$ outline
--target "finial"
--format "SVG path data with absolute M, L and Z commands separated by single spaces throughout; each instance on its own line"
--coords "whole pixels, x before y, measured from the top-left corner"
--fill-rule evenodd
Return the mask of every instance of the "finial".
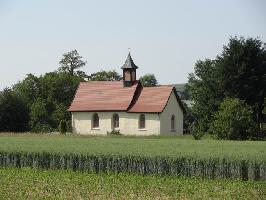
M 130 52 L 130 50 L 132 49 L 128 48 L 129 54 Z

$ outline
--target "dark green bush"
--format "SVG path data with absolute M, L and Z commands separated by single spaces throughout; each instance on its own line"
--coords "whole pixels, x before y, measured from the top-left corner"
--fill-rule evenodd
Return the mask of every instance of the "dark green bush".
M 66 120 L 61 120 L 59 124 L 59 128 L 58 128 L 60 133 L 62 134 L 66 134 L 67 130 L 67 124 Z
M 110 132 L 107 131 L 107 135 L 122 135 L 120 132 L 120 130 L 111 129 L 113 130 Z

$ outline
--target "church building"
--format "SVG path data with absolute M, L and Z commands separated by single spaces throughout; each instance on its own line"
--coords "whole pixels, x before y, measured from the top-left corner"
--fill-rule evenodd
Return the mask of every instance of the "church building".
M 177 92 L 173 86 L 165 86 L 143 87 L 140 82 L 136 79 L 136 72 L 138 68 L 134 63 L 129 53 L 124 65 L 122 66 L 123 74 L 123 80 L 119 81 L 95 81 L 81 82 L 71 105 L 68 110 L 72 113 L 72 123 L 73 133 L 87 135 L 105 135 L 113 130 L 119 130 L 121 134 L 126 135 L 183 135 L 183 117 L 185 110 L 181 101 L 178 96 Z

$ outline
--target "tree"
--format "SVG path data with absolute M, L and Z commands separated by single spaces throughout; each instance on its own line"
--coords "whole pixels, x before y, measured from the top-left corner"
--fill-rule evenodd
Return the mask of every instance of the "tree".
M 28 109 L 33 102 L 33 101 L 41 95 L 41 86 L 40 79 L 32 74 L 27 74 L 25 79 L 22 81 L 14 85 L 13 89 L 14 93 L 18 96 L 27 104 L 28 107 Z
M 27 106 L 22 99 L 18 96 L 10 89 L 5 89 L 0 95 L 0 130 L 1 132 L 5 131 L 12 132 L 20 132 L 27 131 L 28 129 L 28 124 L 29 112 L 27 108 Z
M 154 74 L 146 74 L 143 76 L 139 78 L 141 79 L 139 79 L 141 83 L 144 87 L 149 87 L 156 86 L 158 84 L 157 79 L 156 79 Z
M 252 139 L 257 133 L 255 123 L 252 118 L 252 108 L 242 101 L 236 98 L 225 98 L 221 104 L 218 111 L 215 115 L 212 123 L 210 129 L 210 133 L 214 135 L 220 139 L 235 140 L 239 140 Z
M 51 128 L 51 126 L 49 124 L 49 115 L 46 106 L 46 102 L 44 99 L 38 98 L 37 98 L 31 106 L 30 113 L 30 123 L 31 129 L 32 131 L 41 132 L 49 131 Z
M 195 125 L 196 126 L 200 123 L 200 131 L 207 131 L 209 127 L 209 124 L 212 120 L 213 115 L 218 109 L 220 103 L 224 97 L 223 92 L 220 88 L 219 83 L 219 74 L 217 69 L 216 60 L 207 59 L 203 61 L 197 61 L 194 68 L 195 72 L 190 74 L 189 75 L 189 80 L 187 86 L 186 86 L 189 92 L 191 98 L 194 102 L 192 109 L 192 115 L 196 118 L 197 122 Z
M 217 58 L 217 65 L 219 72 L 219 79 L 221 84 L 221 88 L 225 93 L 226 96 L 239 98 L 239 99 L 243 100 L 252 107 L 258 124 L 262 121 L 262 113 L 265 103 L 264 99 L 266 95 L 266 47 L 261 40 L 257 39 L 249 38 L 246 39 L 242 37 L 238 38 L 234 37 L 229 39 L 229 42 L 227 46 L 224 46 L 222 54 Z
M 73 70 L 76 70 L 86 65 L 86 62 L 82 60 L 82 58 L 77 51 L 78 50 L 74 50 L 63 54 L 63 58 L 61 59 L 59 63 L 62 66 L 59 69 L 59 71 L 68 73 L 73 76 L 75 71 Z M 81 74 L 82 74 L 83 77 L 86 74 L 83 72 L 79 71 L 76 73 Z
M 122 79 L 121 75 L 120 75 L 114 70 L 112 71 L 102 71 L 91 74 L 88 79 L 91 81 L 120 81 Z

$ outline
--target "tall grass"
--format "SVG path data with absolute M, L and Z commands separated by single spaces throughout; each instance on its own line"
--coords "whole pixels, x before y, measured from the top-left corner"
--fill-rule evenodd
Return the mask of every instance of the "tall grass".
M 76 171 L 82 171 L 98 173 L 101 172 L 113 172 L 117 173 L 124 172 L 135 173 L 144 175 L 149 174 L 184 176 L 197 176 L 205 178 L 224 178 L 248 180 L 266 180 L 266 163 L 263 161 L 239 160 L 235 160 L 223 158 L 222 159 L 216 158 L 202 159 L 195 157 L 180 156 L 178 157 L 162 157 L 128 156 L 104 155 L 71 154 L 42 152 L 8 152 L 0 151 L 0 167 L 26 167 L 46 169 L 66 169 Z
M 187 176 L 198 176 L 206 178 L 226 178 L 248 180 L 266 180 L 266 141 L 226 141 L 208 140 L 196 141 L 188 138 L 172 137 L 96 137 L 74 136 L 60 136 L 23 134 L 17 135 L 4 134 L 0 136 L 0 166 L 7 167 L 26 167 L 50 169 L 68 169 L 76 171 L 101 172 L 128 172 L 142 174 L 176 175 Z

